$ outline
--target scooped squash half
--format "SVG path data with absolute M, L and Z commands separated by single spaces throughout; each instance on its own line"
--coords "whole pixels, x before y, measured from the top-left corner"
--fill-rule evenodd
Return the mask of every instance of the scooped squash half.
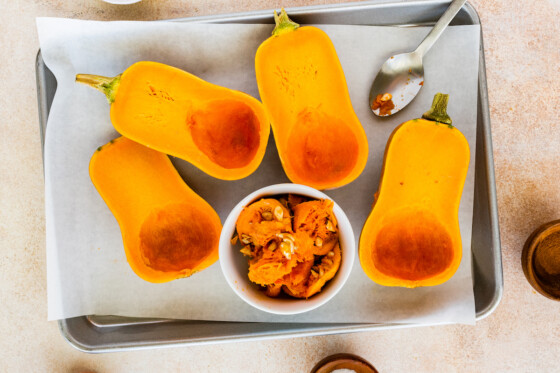
M 156 150 L 184 159 L 208 174 L 219 179 L 231 180 L 244 178 L 257 169 L 264 155 L 270 130 L 269 120 L 260 102 L 247 94 L 209 83 L 193 75 L 176 68 L 155 62 L 138 62 L 129 67 L 125 72 L 113 79 L 94 75 L 78 74 L 75 81 L 89 85 L 105 93 L 111 105 L 111 120 L 116 130 L 122 135 Z
M 356 179 L 364 169 L 368 155 L 368 142 L 364 131 L 352 107 L 344 74 L 333 44 L 325 32 L 315 27 L 301 27 L 289 19 L 283 8 L 279 17 L 275 12 L 276 27 L 271 37 L 261 44 L 257 51 L 255 59 L 256 76 L 261 99 L 270 118 L 279 155 L 285 172 L 292 182 L 306 185 L 319 189 L 330 189 L 345 185 Z
M 89 171 L 92 182 L 115 217 L 120 227 L 127 260 L 134 272 L 143 279 L 150 282 L 159 283 L 189 276 L 208 267 L 218 260 L 218 245 L 221 228 L 220 219 L 211 206 L 186 185 L 166 155 L 125 138 L 120 137 L 97 149 L 90 161 Z
M 458 217 L 459 206 L 470 157 L 469 145 L 460 131 L 451 125 L 451 120 L 446 113 L 448 95 L 436 94 L 431 110 L 424 115 L 423 119 L 414 119 L 403 123 L 394 130 L 386 146 L 382 175 L 374 206 L 362 230 L 359 246 L 359 255 L 362 268 L 373 281 L 382 285 L 408 287 L 431 286 L 443 283 L 453 276 L 461 262 L 462 248 Z

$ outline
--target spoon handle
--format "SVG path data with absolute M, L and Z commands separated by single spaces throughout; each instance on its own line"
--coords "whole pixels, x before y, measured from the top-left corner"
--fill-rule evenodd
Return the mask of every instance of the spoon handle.
M 415 53 L 423 57 L 438 39 L 444 30 L 466 2 L 466 0 L 453 0 L 450 5 L 438 21 L 430 32 L 424 39 L 415 51 Z

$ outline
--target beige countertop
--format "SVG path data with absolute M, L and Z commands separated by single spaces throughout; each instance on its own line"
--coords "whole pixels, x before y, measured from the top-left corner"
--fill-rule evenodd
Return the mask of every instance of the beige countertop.
M 502 371 L 545 372 L 560 371 L 560 303 L 549 300 L 536 293 L 525 280 L 520 263 L 521 251 L 526 238 L 538 225 L 560 218 L 560 19 L 560 0 L 510 1 L 471 0 L 479 14 L 483 28 L 496 174 L 505 289 L 502 301 L 495 312 L 474 326 L 459 325 L 415 328 L 339 335 L 91 355 L 74 350 L 61 336 L 56 322 L 47 322 L 44 189 L 35 79 L 35 58 L 38 47 L 35 16 L 50 16 L 104 20 L 152 20 L 251 10 L 342 2 L 334 0 L 297 1 L 227 0 L 165 0 L 145 0 L 135 5 L 115 6 L 96 0 L 61 1 L 57 0 L 0 0 L 0 135 L 0 371 L 112 372 L 199 371 L 226 372 L 307 372 L 322 358 L 333 353 L 347 352 L 359 355 L 370 361 L 381 372 L 456 372 Z

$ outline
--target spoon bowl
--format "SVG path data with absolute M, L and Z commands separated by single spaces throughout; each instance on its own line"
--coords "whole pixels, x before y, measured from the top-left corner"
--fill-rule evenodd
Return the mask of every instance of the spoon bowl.
M 382 66 L 373 83 L 369 98 L 369 104 L 373 112 L 378 116 L 388 116 L 402 109 L 410 103 L 422 88 L 424 80 L 424 70 L 421 56 L 415 52 L 400 54 L 390 57 Z M 394 105 L 390 113 L 385 113 L 380 107 L 374 108 L 374 103 L 378 95 L 383 95 L 387 93 L 391 95 L 391 99 Z

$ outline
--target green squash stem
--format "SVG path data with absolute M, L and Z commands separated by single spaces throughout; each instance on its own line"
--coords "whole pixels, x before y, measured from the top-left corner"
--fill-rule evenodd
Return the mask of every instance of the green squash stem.
M 84 84 L 88 85 L 100 91 L 106 95 L 107 99 L 110 104 L 114 102 L 117 90 L 120 83 L 121 75 L 114 77 L 107 77 L 95 75 L 85 74 L 77 74 L 75 81 Z
M 278 36 L 295 30 L 300 27 L 300 25 L 292 21 L 288 16 L 284 8 L 282 8 L 279 16 L 275 10 L 274 13 L 274 18 L 276 25 L 272 33 L 273 36 Z
M 447 107 L 449 98 L 448 94 L 437 93 L 434 97 L 433 102 L 431 108 L 427 112 L 423 114 L 422 118 L 437 122 L 446 124 L 452 127 L 452 120 L 447 113 Z

